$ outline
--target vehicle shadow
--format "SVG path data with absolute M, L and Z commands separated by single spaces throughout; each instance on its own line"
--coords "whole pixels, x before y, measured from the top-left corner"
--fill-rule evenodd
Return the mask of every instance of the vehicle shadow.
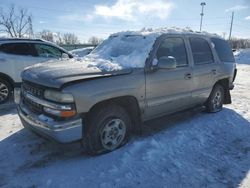
M 144 123 L 141 135 L 132 137 L 132 139 L 126 146 L 106 155 L 95 157 L 86 155 L 81 147 L 80 143 L 60 144 L 45 140 L 24 129 L 21 130 L 0 141 L 0 169 L 5 169 L 0 174 L 0 185 L 9 185 L 10 177 L 36 170 L 47 168 L 53 168 L 54 164 L 59 163 L 63 166 L 66 163 L 74 164 L 78 162 L 86 166 L 91 165 L 95 166 L 101 161 L 112 161 L 117 164 L 118 168 L 125 173 L 128 169 L 121 165 L 119 160 L 126 157 L 126 165 L 131 166 L 135 169 L 141 165 L 146 166 L 150 169 L 154 165 L 164 166 L 164 169 L 158 169 L 166 172 L 170 176 L 164 178 L 164 185 L 176 183 L 177 187 L 182 187 L 183 185 L 195 187 L 237 187 L 243 180 L 250 169 L 250 122 L 233 110 L 226 108 L 220 113 L 210 114 L 205 113 L 201 108 L 194 109 L 152 120 Z M 158 147 L 156 159 L 159 157 L 168 159 L 160 164 L 156 161 L 147 160 L 147 156 L 150 151 L 156 151 Z M 92 175 L 98 177 L 99 169 L 101 166 L 96 168 Z M 172 165 L 180 162 L 180 166 L 175 166 L 176 171 L 171 171 Z M 147 181 L 153 181 L 152 178 L 156 175 L 149 175 L 153 172 L 148 172 L 149 177 Z M 157 140 L 157 144 L 162 150 L 160 152 L 158 146 L 152 145 L 152 141 Z M 9 160 L 15 162 L 11 165 L 7 165 Z M 136 152 L 139 146 L 140 152 Z M 145 160 L 139 162 L 138 159 Z

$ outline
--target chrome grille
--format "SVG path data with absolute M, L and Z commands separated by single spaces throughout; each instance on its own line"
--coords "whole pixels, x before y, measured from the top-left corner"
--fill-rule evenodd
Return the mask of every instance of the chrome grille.
M 43 91 L 44 91 L 42 87 L 32 84 L 28 82 L 23 82 L 22 85 L 22 89 L 23 91 L 28 93 L 34 96 L 41 98 L 43 97 Z
M 34 96 L 41 98 L 43 98 L 43 95 L 44 89 L 40 86 L 35 85 L 35 84 L 24 81 L 21 86 L 22 101 L 25 106 L 34 113 L 39 114 L 43 112 L 43 108 L 42 105 L 36 103 L 32 101 L 26 97 L 25 98 L 25 93 L 27 93 Z

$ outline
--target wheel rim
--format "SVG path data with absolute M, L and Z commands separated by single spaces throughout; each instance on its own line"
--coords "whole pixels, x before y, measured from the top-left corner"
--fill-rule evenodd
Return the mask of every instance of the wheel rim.
M 222 105 L 221 106 L 222 102 L 222 95 L 221 91 L 217 91 L 215 94 L 213 101 L 213 106 L 215 110 L 220 110 Z
M 120 119 L 112 119 L 105 124 L 102 130 L 100 135 L 101 137 L 101 141 L 104 148 L 108 150 L 113 150 L 119 146 L 121 144 L 125 137 L 126 131 L 126 127 L 124 122 Z
M 0 83 L 0 102 L 2 102 L 6 100 L 8 98 L 9 92 L 7 85 L 1 82 Z

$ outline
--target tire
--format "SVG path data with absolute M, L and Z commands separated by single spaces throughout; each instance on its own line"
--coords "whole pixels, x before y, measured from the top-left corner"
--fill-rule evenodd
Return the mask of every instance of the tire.
M 126 110 L 120 106 L 116 105 L 110 105 L 108 106 L 103 106 L 91 112 L 86 122 L 86 129 L 83 130 L 83 144 L 88 154 L 94 155 L 106 153 L 110 152 L 124 145 L 128 140 L 131 128 L 131 119 L 128 114 Z
M 10 97 L 12 93 L 12 89 L 13 91 L 11 84 L 7 81 L 4 79 L 0 78 L 0 104 L 2 104 L 6 102 Z
M 218 112 L 222 110 L 224 101 L 224 98 L 225 94 L 224 96 L 225 90 L 224 92 L 224 87 L 219 84 L 216 84 L 213 89 L 208 99 L 206 106 L 206 108 L 208 112 L 212 112 L 213 113 Z

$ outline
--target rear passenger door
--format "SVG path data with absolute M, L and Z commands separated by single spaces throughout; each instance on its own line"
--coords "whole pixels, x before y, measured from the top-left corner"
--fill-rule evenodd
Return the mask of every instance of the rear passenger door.
M 192 98 L 192 102 L 195 104 L 201 104 L 205 102 L 209 95 L 211 91 L 216 80 L 217 75 L 218 71 L 218 62 L 216 62 L 212 52 L 212 47 L 211 43 L 208 39 L 199 37 L 190 37 L 189 40 L 192 55 L 193 63 L 193 79 Z

